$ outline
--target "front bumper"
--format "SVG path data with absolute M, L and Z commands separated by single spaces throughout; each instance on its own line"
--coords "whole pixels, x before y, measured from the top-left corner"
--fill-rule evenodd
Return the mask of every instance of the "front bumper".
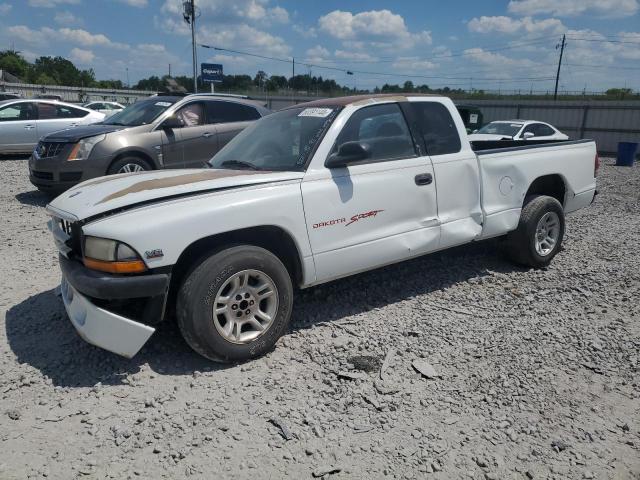
M 53 193 L 60 193 L 85 180 L 104 175 L 105 171 L 104 165 L 106 161 L 90 159 L 92 160 L 66 161 L 71 145 L 69 143 L 69 147 L 61 150 L 60 154 L 54 157 L 40 158 L 35 150 L 29 160 L 29 178 L 31 183 L 38 188 L 45 191 L 49 191 Z
M 144 323 L 123 316 L 110 310 L 108 306 L 111 300 L 140 299 L 145 300 L 144 319 L 158 321 L 162 316 L 170 278 L 168 274 L 157 274 L 137 276 L 120 276 L 97 272 L 86 268 L 80 263 L 60 255 L 59 259 L 62 272 L 61 292 L 65 308 L 73 325 L 83 339 L 89 343 L 128 358 L 133 357 L 147 341 L 156 329 Z

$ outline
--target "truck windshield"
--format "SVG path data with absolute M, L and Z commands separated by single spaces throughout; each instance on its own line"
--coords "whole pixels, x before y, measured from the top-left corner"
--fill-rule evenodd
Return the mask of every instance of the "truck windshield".
M 276 171 L 297 171 L 304 170 L 310 155 L 337 114 L 337 110 L 333 108 L 306 108 L 301 107 L 283 110 L 264 117 L 242 131 L 211 159 L 209 163 L 212 168 L 233 169 L 246 169 Z
M 512 137 L 516 135 L 524 124 L 520 123 L 495 122 L 491 122 L 480 129 L 475 133 L 480 134 L 486 134 L 503 135 Z
M 152 122 L 160 115 L 175 103 L 175 100 L 171 98 L 159 98 L 155 98 L 136 102 L 110 117 L 102 123 L 109 125 L 138 126 L 148 124 Z

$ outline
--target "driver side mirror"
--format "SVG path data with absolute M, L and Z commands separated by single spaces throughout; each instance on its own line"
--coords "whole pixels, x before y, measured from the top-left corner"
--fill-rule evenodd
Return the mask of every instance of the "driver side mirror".
M 325 167 L 332 169 L 333 168 L 340 168 L 345 167 L 350 164 L 370 158 L 371 154 L 371 150 L 369 144 L 363 142 L 353 141 L 347 142 L 340 145 L 337 152 L 330 155 L 325 162 Z
M 526 140 L 531 138 L 535 136 L 536 135 L 532 132 L 525 132 L 522 136 L 522 138 Z
M 184 123 L 182 119 L 174 115 L 171 115 L 162 122 L 161 127 L 161 128 L 166 129 L 176 129 L 184 127 Z

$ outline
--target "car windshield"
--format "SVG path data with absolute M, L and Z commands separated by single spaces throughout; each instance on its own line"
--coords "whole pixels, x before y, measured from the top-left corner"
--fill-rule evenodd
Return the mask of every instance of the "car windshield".
M 478 134 L 486 134 L 503 135 L 512 137 L 516 135 L 524 124 L 520 123 L 493 122 L 486 125 L 476 132 Z
M 102 123 L 109 125 L 137 126 L 151 123 L 160 115 L 177 101 L 170 98 L 165 99 L 156 97 L 156 98 L 139 101 L 131 105 L 110 117 Z
M 245 129 L 239 134 L 209 161 L 212 168 L 265 170 L 272 171 L 297 171 L 304 170 L 310 155 L 337 114 L 337 109 L 331 107 L 323 108 L 307 108 L 302 107 L 283 110 L 264 117 Z

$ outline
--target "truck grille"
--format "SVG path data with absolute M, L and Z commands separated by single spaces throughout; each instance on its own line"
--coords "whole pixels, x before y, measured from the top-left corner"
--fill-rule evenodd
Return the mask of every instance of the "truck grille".
M 69 237 L 64 243 L 70 250 L 74 255 L 81 257 L 82 253 L 82 236 L 81 227 L 79 223 L 75 222 L 71 222 L 67 220 L 58 218 L 55 219 L 63 232 L 69 236 Z
M 66 143 L 60 142 L 40 142 L 38 145 L 36 150 L 40 158 L 49 158 L 57 156 L 62 150 L 65 147 Z

